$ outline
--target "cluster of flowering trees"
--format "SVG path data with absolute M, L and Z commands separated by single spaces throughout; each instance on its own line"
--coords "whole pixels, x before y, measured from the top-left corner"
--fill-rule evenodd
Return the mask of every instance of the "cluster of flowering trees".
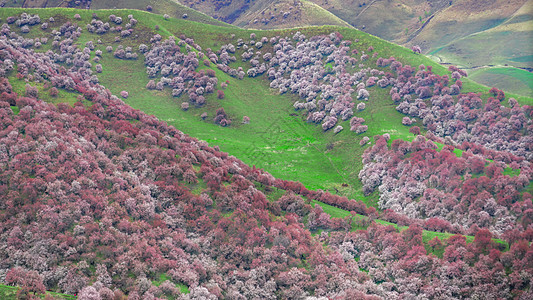
M 258 52 L 254 57 L 250 49 L 252 67 L 254 60 L 258 66 L 261 58 L 263 62 L 254 74 L 265 72 L 271 82 L 270 87 L 278 89 L 280 93 L 290 92 L 298 94 L 303 101 L 298 101 L 294 104 L 295 110 L 303 109 L 308 111 L 308 121 L 320 124 L 325 131 L 334 127 L 341 120 L 346 121 L 354 115 L 353 109 L 355 105 L 352 94 L 357 93 L 357 99 L 368 100 L 368 93 L 363 82 L 370 70 L 362 67 L 358 72 L 351 74 L 346 69 L 356 65 L 357 59 L 349 55 L 351 42 L 342 40 L 342 36 L 336 32 L 326 36 L 315 36 L 308 39 L 298 31 L 291 37 L 271 39 L 273 53 L 267 52 L 261 56 L 262 52 Z M 359 104 L 358 109 L 363 110 L 364 106 Z
M 336 277 L 341 276 L 348 282 L 359 282 L 364 276 L 354 261 L 335 261 L 338 256 L 325 251 L 320 243 L 311 237 L 303 222 L 313 229 L 346 228 L 344 221 L 333 221 L 318 207 L 313 209 L 296 194 L 305 191 L 302 185 L 275 179 L 263 171 L 248 167 L 236 159 L 184 134 L 153 117 L 132 109 L 91 78 L 90 69 L 80 63 L 73 64 L 68 71 L 53 58 L 53 53 L 39 53 L 19 47 L 16 35 L 8 33 L 0 38 L 4 74 L 12 76 L 14 63 L 23 79 L 47 81 L 55 87 L 78 92 L 93 104 L 87 109 L 79 102 L 73 108 L 63 103 L 56 106 L 37 100 L 38 94 L 30 91 L 26 98 L 14 94 L 7 78 L 1 81 L 2 95 L 0 102 L 0 198 L 0 237 L 2 241 L 0 281 L 25 287 L 25 291 L 36 292 L 51 289 L 73 294 L 106 298 L 126 293 L 133 299 L 178 296 L 177 282 L 188 286 L 192 296 L 211 298 L 234 297 L 263 298 L 342 295 L 342 288 L 319 289 L 325 282 L 338 283 Z M 259 189 L 259 184 L 265 189 L 281 188 L 291 192 L 271 203 Z M 66 52 L 76 59 L 84 54 L 73 46 Z M 169 280 L 158 287 L 153 282 L 165 273 Z M 20 107 L 19 115 L 13 115 L 12 105 Z M 321 258 L 313 263 L 306 262 L 305 257 Z
M 501 252 L 502 248 L 491 240 L 491 233 L 485 229 L 477 230 L 473 243 L 467 243 L 464 236 L 456 235 L 444 241 L 434 238 L 425 248 L 422 243 L 422 228 L 414 224 L 400 233 L 393 227 L 372 225 L 366 229 L 348 233 L 339 232 L 321 236 L 321 240 L 340 252 L 345 259 L 359 258 L 358 266 L 368 272 L 371 282 L 378 284 L 376 294 L 385 299 L 423 298 L 428 299 L 509 299 L 513 298 L 528 299 L 532 296 L 532 292 L 524 287 L 530 287 L 533 268 L 531 260 L 533 250 L 526 240 L 514 242 L 508 252 Z M 366 281 L 362 292 L 368 292 L 373 287 Z M 514 270 L 509 276 L 505 273 L 510 269 Z M 437 256 L 429 252 L 442 253 Z
M 144 54 L 147 71 L 149 78 L 154 78 L 160 75 L 161 77 L 157 84 L 154 80 L 150 80 L 146 87 L 149 89 L 163 90 L 167 86 L 171 88 L 173 97 L 178 97 L 183 94 L 187 94 L 191 103 L 198 106 L 205 105 L 205 95 L 209 94 L 214 92 L 218 81 L 213 72 L 195 71 L 199 66 L 199 53 L 190 46 L 198 47 L 191 38 L 180 40 L 177 45 L 173 36 L 161 42 L 161 36 L 157 34 L 151 39 L 152 43 L 149 50 L 143 44 L 139 48 Z M 185 46 L 187 53 L 181 53 L 180 46 Z
M 16 104 L 21 112 L 14 115 L 9 102 L 0 101 L 0 220 L 1 259 L 0 280 L 9 284 L 24 286 L 26 291 L 37 292 L 49 289 L 86 296 L 103 297 L 125 293 L 132 299 L 178 296 L 177 282 L 189 286 L 191 298 L 198 294 L 205 299 L 255 297 L 264 298 L 342 295 L 343 288 L 334 288 L 339 276 L 348 282 L 359 282 L 365 278 L 354 260 L 338 261 L 339 254 L 327 252 L 305 227 L 303 219 L 309 213 L 308 225 L 315 229 L 343 226 L 342 222 L 333 222 L 318 208 L 313 209 L 292 191 L 271 203 L 258 188 L 290 188 L 302 192 L 301 185 L 277 180 L 263 171 L 248 167 L 238 160 L 180 132 L 155 118 L 129 107 L 98 84 L 91 84 L 91 91 L 95 92 L 90 109 L 79 103 L 73 107 L 63 104 L 55 106 L 30 97 L 17 97 Z M 157 287 L 153 282 L 165 273 L 169 281 Z M 328 281 L 333 288 L 321 289 Z M 317 257 L 310 262 L 305 257 Z
M 508 152 L 525 158 L 529 160 L 533 159 L 533 128 L 531 124 L 531 119 L 533 115 L 533 107 L 526 105 L 521 106 L 514 98 L 508 99 L 508 106 L 503 106 L 501 102 L 506 98 L 503 91 L 494 88 L 490 90 L 494 97 L 489 97 L 486 101 L 482 100 L 480 93 L 473 93 L 459 94 L 462 86 L 461 77 L 466 75 L 463 71 L 451 66 L 453 84 L 447 86 L 451 81 L 447 75 L 441 76 L 432 73 L 431 68 L 420 67 L 417 72 L 408 66 L 400 67 L 391 63 L 391 69 L 399 74 L 397 82 L 390 91 L 393 102 L 398 103 L 397 110 L 402 113 L 412 117 L 420 118 L 428 131 L 437 136 L 443 138 L 448 137 L 448 141 L 457 146 L 464 142 L 477 144 L 493 150 Z M 408 119 L 403 125 L 410 125 Z
M 497 158 L 491 162 L 479 155 L 473 154 L 470 149 L 462 153 L 462 157 L 457 157 L 453 151 L 453 147 L 447 146 L 438 152 L 436 144 L 419 135 L 412 143 L 400 140 L 393 141 L 390 150 L 384 137 L 379 137 L 374 146 L 366 150 L 363 156 L 364 167 L 359 176 L 364 185 L 363 190 L 367 195 L 379 189 L 380 195 L 379 204 L 381 209 L 389 209 L 413 219 L 424 221 L 429 230 L 465 232 L 473 226 L 489 229 L 500 236 L 506 232 L 515 229 L 522 231 L 528 229 L 533 231 L 531 215 L 533 213 L 532 196 L 524 190 L 531 182 L 533 175 L 531 163 L 516 156 L 511 162 Z M 507 169 L 515 169 L 519 175 L 513 176 L 502 174 Z

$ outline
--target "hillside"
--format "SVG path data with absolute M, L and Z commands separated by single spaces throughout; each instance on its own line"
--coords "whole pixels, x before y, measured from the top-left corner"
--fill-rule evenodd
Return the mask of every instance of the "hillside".
M 395 1 L 393 5 L 388 1 L 353 1 L 315 0 L 316 3 L 357 28 L 390 41 L 407 46 L 419 45 L 424 53 L 430 54 L 437 62 L 458 65 L 466 69 L 499 66 L 510 66 L 531 71 L 533 34 L 531 20 L 533 20 L 533 2 L 529 0 L 507 1 L 472 1 L 468 0 L 448 1 L 423 1 L 409 0 Z M 522 81 L 520 76 L 515 76 L 520 70 L 509 71 L 502 79 L 475 76 L 479 83 L 500 88 L 509 92 L 516 91 L 517 82 Z M 530 95 L 531 88 L 520 93 L 524 95 Z
M 413 37 L 427 19 L 436 13 L 450 6 L 450 1 L 439 0 L 435 1 L 410 0 L 390 1 L 375 1 L 353 0 L 346 1 L 336 0 L 311 0 L 316 4 L 331 12 L 355 27 L 371 34 L 399 44 L 403 44 Z
M 371 34 L 408 47 L 419 45 L 424 53 L 429 54 L 440 63 L 458 65 L 466 69 L 500 66 L 511 66 L 522 69 L 531 70 L 531 44 L 533 40 L 531 21 L 533 17 L 533 3 L 529 0 L 500 1 L 484 2 L 469 0 L 447 1 L 441 0 L 435 1 L 403 0 L 392 3 L 388 1 L 366 1 L 358 0 L 348 1 L 326 0 L 300 1 L 256 1 L 251 3 L 242 1 L 191 1 L 182 3 L 216 18 L 241 27 L 266 29 L 287 28 L 326 24 L 352 26 Z M 521 81 L 521 76 L 515 77 L 519 70 L 508 72 L 505 77 L 499 80 L 493 77 L 489 80 L 487 76 L 476 76 L 480 83 L 500 88 L 508 92 L 517 91 L 515 83 Z M 313 9 L 316 13 L 310 13 L 310 3 L 317 5 Z M 527 96 L 531 93 L 529 89 L 520 93 Z
M 228 23 L 216 20 L 196 10 L 188 8 L 173 0 L 160 0 L 156 1 L 150 0 L 141 0 L 129 1 L 119 0 L 110 2 L 101 0 L 81 1 L 65 1 L 51 0 L 47 1 L 37 0 L 28 0 L 24 1 L 6 1 L 2 7 L 46 8 L 50 8 L 63 7 L 83 9 L 130 9 L 145 10 L 162 15 L 166 14 L 175 18 L 184 18 L 193 21 L 220 26 L 228 26 Z
M 184 5 L 202 12 L 215 18 L 234 25 L 245 28 L 265 29 L 286 28 L 310 26 L 315 25 L 335 25 L 351 27 L 349 24 L 310 1 L 304 0 L 284 0 L 250 1 L 246 0 L 225 1 L 213 0 L 207 1 L 185 0 L 179 1 Z
M 521 82 L 520 70 L 510 70 L 510 66 L 531 71 L 531 44 L 533 40 L 530 23 L 533 17 L 531 0 L 520 0 L 483 2 L 467 0 L 447 1 L 443 0 L 427 1 L 416 0 L 386 1 L 372 1 L 352 0 L 348 1 L 328 0 L 302 0 L 294 1 L 282 0 L 260 1 L 207 1 L 185 0 L 180 2 L 192 9 L 188 10 L 176 0 L 153 1 L 147 0 L 110 2 L 97 0 L 89 2 L 79 1 L 38 1 L 6 2 L 5 6 L 48 7 L 63 6 L 98 9 L 123 8 L 146 9 L 149 5 L 154 13 L 167 14 L 176 17 L 191 15 L 193 20 L 216 25 L 222 24 L 202 14 L 194 13 L 200 11 L 226 23 L 245 28 L 268 29 L 301 27 L 315 25 L 327 25 L 353 26 L 371 34 L 408 47 L 419 44 L 424 52 L 440 63 L 458 65 L 465 69 L 470 73 L 481 68 L 504 67 L 508 70 L 503 77 L 488 76 L 474 76 L 479 83 L 528 96 L 530 92 Z
M 42 293 L 44 289 L 104 298 L 114 296 L 179 298 L 183 299 L 337 297 L 343 299 L 429 297 L 474 298 L 531 296 L 530 280 L 517 275 L 531 272 L 532 193 L 531 100 L 481 86 L 463 77 L 464 71 L 451 67 L 450 71 L 421 55 L 351 28 L 329 26 L 270 31 L 248 30 L 171 18 L 135 10 L 104 10 L 92 11 L 61 9 L 23 10 L 1 9 L 2 30 L 0 34 L 2 143 L 1 202 L 2 282 L 22 287 L 19 293 Z

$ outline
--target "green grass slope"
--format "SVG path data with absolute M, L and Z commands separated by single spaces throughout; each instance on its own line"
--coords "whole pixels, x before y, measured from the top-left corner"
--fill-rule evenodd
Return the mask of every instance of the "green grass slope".
M 132 9 L 145 10 L 149 4 L 152 8 L 153 13 L 162 15 L 167 14 L 172 17 L 179 18 L 183 18 L 183 14 L 187 14 L 187 19 L 193 21 L 220 26 L 231 26 L 231 25 L 215 19 L 205 14 L 185 6 L 174 0 L 137 0 L 133 1 L 127 0 L 117 0 L 113 1 L 97 0 L 93 0 L 91 3 L 91 9 L 113 9 L 117 8 L 124 9 Z
M 469 75 L 471 79 L 489 86 L 494 86 L 507 92 L 512 91 L 518 94 L 530 97 L 533 97 L 533 73 L 521 69 L 509 67 L 492 67 L 490 68 L 484 68 L 472 71 Z
M 18 287 L 11 286 L 0 284 L 0 299 L 7 300 L 24 299 L 26 299 L 21 297 L 17 296 L 19 289 Z M 59 293 L 52 292 L 48 292 L 44 295 L 40 295 L 42 296 L 37 298 L 40 299 L 55 299 L 60 300 L 58 299 L 73 300 L 78 298 L 76 296 Z M 34 299 L 36 298 L 31 298 Z

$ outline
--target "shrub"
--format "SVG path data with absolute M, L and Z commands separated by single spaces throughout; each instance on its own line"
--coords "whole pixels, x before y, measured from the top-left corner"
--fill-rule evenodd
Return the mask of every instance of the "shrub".
M 224 91 L 220 90 L 217 90 L 217 98 L 220 99 L 224 99 L 225 96 Z
M 52 97 L 57 97 L 58 95 L 58 89 L 56 87 L 52 87 L 49 91 L 49 95 Z
M 369 97 L 369 92 L 365 89 L 360 89 L 358 92 L 357 99 L 368 99 Z
M 127 91 L 121 91 L 120 94 L 123 98 L 128 98 L 129 94 Z
M 118 50 L 114 52 L 114 56 L 117 58 L 122 59 L 124 59 L 126 55 L 126 53 L 124 49 L 118 49 Z
M 421 132 L 419 127 L 418 126 L 414 126 L 410 128 L 409 131 L 411 133 L 414 135 L 419 135 L 420 133 Z
M 408 117 L 403 117 L 402 122 L 402 124 L 406 126 L 410 126 L 412 123 L 411 119 Z
M 369 137 L 365 136 L 361 139 L 361 140 L 359 144 L 361 145 L 359 146 L 362 146 L 366 144 L 370 141 Z
M 146 88 L 150 90 L 156 89 L 156 84 L 154 80 L 151 80 L 147 83 Z
M 37 99 L 38 97 L 38 89 L 35 87 L 33 87 L 28 84 L 26 84 L 25 89 L 25 96 L 28 97 Z

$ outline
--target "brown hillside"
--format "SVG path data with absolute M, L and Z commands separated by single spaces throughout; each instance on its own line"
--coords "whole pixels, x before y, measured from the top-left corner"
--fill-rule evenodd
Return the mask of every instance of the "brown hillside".
M 435 16 L 420 33 L 409 42 L 409 45 L 416 44 L 420 45 L 425 50 L 434 49 L 447 44 L 457 39 L 465 37 L 472 34 L 494 28 L 502 24 L 510 18 L 523 7 L 527 6 L 531 7 L 533 1 L 529 0 L 491 0 L 487 1 L 465 0 L 454 1 L 453 5 L 443 10 L 436 13 Z
M 181 4 L 202 12 L 214 18 L 240 27 L 262 29 L 285 28 L 314 25 L 332 25 L 349 26 L 349 24 L 326 10 L 310 1 L 302 0 L 267 0 L 263 1 L 251 0 L 209 0 L 205 1 L 195 0 L 180 0 Z

